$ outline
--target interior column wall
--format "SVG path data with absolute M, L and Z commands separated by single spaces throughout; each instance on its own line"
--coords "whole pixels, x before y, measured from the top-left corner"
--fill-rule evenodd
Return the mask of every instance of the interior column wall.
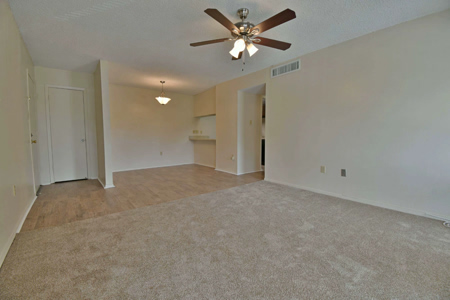
M 0 0 L 0 132 L 0 150 L 0 267 L 16 234 L 20 229 L 35 199 L 31 154 L 31 143 L 28 119 L 27 86 L 27 70 L 34 81 L 34 68 L 32 60 L 22 39 L 7 1 Z
M 109 87 L 108 64 L 106 61 L 100 60 L 94 73 L 95 97 L 96 125 L 97 137 L 97 149 L 98 171 L 98 178 L 101 184 L 106 188 L 114 187 L 113 183 L 112 158 L 111 133 L 110 116 Z
M 216 169 L 222 171 L 234 174 L 238 173 L 237 161 L 238 141 L 238 91 L 247 88 L 264 84 L 268 79 L 269 72 L 265 69 L 257 72 L 222 83 L 216 86 Z

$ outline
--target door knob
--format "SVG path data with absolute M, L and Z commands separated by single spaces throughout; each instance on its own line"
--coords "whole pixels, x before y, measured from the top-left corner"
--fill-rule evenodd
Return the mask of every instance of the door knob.
M 36 144 L 38 142 L 36 140 L 32 140 L 31 142 L 32 144 Z

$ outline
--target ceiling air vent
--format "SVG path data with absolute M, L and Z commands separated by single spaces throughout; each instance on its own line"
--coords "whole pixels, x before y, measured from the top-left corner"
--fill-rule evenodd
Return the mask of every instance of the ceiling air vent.
M 271 76 L 272 78 L 280 76 L 286 74 L 296 71 L 300 69 L 300 60 L 296 60 L 296 61 L 280 66 L 271 69 Z

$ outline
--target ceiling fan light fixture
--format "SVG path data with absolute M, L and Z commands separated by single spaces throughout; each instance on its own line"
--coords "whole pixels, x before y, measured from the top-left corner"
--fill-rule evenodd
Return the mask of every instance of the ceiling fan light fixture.
M 256 46 L 255 47 L 253 43 L 248 43 L 247 45 L 247 49 L 249 53 L 250 57 L 258 51 L 259 50 Z
M 163 88 L 163 84 L 166 82 L 164 81 L 160 81 L 160 82 L 162 85 L 162 89 L 161 93 L 159 97 L 155 97 L 155 99 L 162 105 L 166 105 L 170 100 L 171 102 L 171 98 L 165 97 L 164 89 Z
M 237 58 L 239 57 L 239 53 L 245 50 L 246 44 L 244 40 L 242 39 L 238 39 L 234 44 L 234 48 L 229 52 L 233 57 Z

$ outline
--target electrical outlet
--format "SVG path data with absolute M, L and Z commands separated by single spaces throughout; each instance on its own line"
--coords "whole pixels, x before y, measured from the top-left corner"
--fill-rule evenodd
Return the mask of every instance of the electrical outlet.
M 160 153 L 161 157 L 163 154 L 162 150 Z
M 231 160 L 234 161 L 235 160 L 235 156 L 233 155 L 231 155 Z
M 346 177 L 347 173 L 346 175 L 346 169 L 341 169 L 341 177 Z
M 321 166 L 320 168 L 320 172 L 324 174 L 326 173 L 326 167 L 325 166 Z
M 250 120 L 250 125 L 252 125 L 252 120 Z
M 16 187 L 17 186 L 13 185 L 13 196 L 16 196 Z

